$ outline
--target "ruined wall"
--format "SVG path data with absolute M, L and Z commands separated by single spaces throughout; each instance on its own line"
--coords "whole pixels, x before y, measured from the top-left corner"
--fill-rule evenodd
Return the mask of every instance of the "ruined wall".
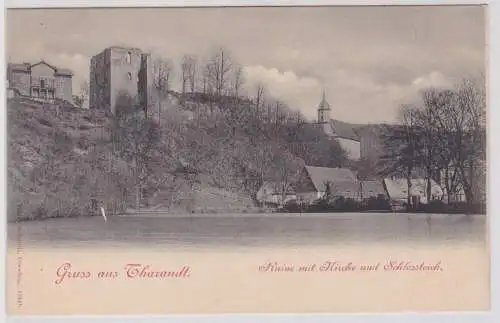
M 110 88 L 111 84 L 110 73 L 110 50 L 107 49 L 99 54 L 92 57 L 90 64 L 89 89 L 89 107 L 95 109 L 102 109 L 106 110 L 111 108 L 111 93 Z
M 132 98 L 139 100 L 139 93 L 138 89 L 139 85 L 139 74 L 142 62 L 141 51 L 137 49 L 125 48 L 116 47 L 111 49 L 111 108 L 113 113 L 117 112 L 115 107 L 117 99 L 120 95 L 125 94 Z
M 151 106 L 152 102 L 153 69 L 152 68 L 150 55 L 143 52 L 139 49 L 135 48 L 117 47 L 110 47 L 92 58 L 91 63 L 90 88 L 90 106 L 94 108 L 101 108 L 110 109 L 113 114 L 116 113 L 116 107 L 117 99 L 122 95 L 126 95 L 135 100 L 138 104 Z

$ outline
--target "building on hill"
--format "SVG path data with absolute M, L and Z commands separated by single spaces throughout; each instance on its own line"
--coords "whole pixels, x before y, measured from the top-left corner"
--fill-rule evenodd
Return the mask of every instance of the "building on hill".
M 9 63 L 7 67 L 7 76 L 8 86 L 11 94 L 36 98 L 46 100 L 53 100 L 57 99 L 72 102 L 72 82 L 73 72 L 69 69 L 57 67 L 42 60 L 34 64 L 28 63 L 23 63 L 19 64 Z
M 328 182 L 330 185 L 330 189 L 334 189 L 336 194 L 345 195 L 350 195 L 355 189 L 357 182 L 355 173 L 348 169 L 344 168 L 331 168 L 321 167 L 305 166 L 302 171 L 295 185 L 296 196 L 299 203 L 310 203 L 324 196 Z
M 153 84 L 153 70 L 150 54 L 142 51 L 141 49 L 135 48 L 113 46 L 105 49 L 101 52 L 91 58 L 89 82 L 90 88 L 90 108 L 99 109 L 110 109 L 113 114 L 116 112 L 117 99 L 122 95 L 126 95 L 136 100 L 142 106 L 150 106 L 152 94 L 151 91 Z
M 323 96 L 318 108 L 318 113 L 317 124 L 327 136 L 338 141 L 340 145 L 347 153 L 349 159 L 354 160 L 360 160 L 360 140 L 357 134 L 349 124 L 336 120 L 331 119 L 330 114 L 331 108 L 325 97 L 325 91 L 323 91 Z

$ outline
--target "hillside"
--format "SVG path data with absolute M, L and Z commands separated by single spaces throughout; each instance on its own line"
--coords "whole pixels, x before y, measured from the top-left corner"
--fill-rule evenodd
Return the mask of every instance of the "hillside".
M 112 213 L 119 213 L 134 207 L 138 198 L 141 208 L 157 208 L 176 213 L 238 211 L 255 211 L 255 195 L 263 180 L 273 180 L 290 186 L 302 165 L 335 166 L 345 163 L 345 154 L 335 141 L 330 141 L 317 129 L 286 109 L 276 109 L 275 113 L 262 113 L 247 100 L 228 98 L 207 101 L 200 97 L 187 97 L 172 93 L 169 101 L 159 106 L 143 124 L 153 124 L 157 137 L 152 145 L 149 141 L 141 143 L 151 149 L 144 158 L 143 177 L 139 185 L 134 176 L 133 162 L 118 147 L 123 144 L 117 139 L 116 120 L 102 111 L 74 109 L 70 106 L 43 104 L 24 98 L 15 98 L 8 101 L 9 160 L 8 164 L 9 192 L 9 219 L 88 215 L 96 211 L 98 205 L 103 205 Z M 123 137 L 129 136 L 131 131 L 121 129 Z

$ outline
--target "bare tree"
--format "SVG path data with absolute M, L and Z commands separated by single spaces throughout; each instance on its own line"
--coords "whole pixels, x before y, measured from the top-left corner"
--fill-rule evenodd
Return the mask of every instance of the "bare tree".
M 475 177 L 475 171 L 484 168 L 481 164 L 485 162 L 486 144 L 486 136 L 485 123 L 486 105 L 485 90 L 472 80 L 465 80 L 457 87 L 457 97 L 454 105 L 455 109 L 451 115 L 453 126 L 455 159 L 460 173 L 463 186 L 467 201 L 471 203 L 475 200 L 474 191 L 474 182 L 476 177 L 480 177 L 480 186 L 485 186 L 484 174 L 480 173 Z
M 418 125 L 417 111 L 416 107 L 409 105 L 403 105 L 400 109 L 400 116 L 401 124 L 395 126 L 389 127 L 383 132 L 382 137 L 384 149 L 384 153 L 379 160 L 381 170 L 378 173 L 383 176 L 394 175 L 405 176 L 407 183 L 407 205 L 412 207 L 411 192 L 412 185 L 411 180 L 413 171 L 420 165 L 420 156 L 419 152 L 421 148 L 420 135 Z
M 161 123 L 161 118 L 162 102 L 167 98 L 170 89 L 170 85 L 173 75 L 173 66 L 171 62 L 167 60 L 161 59 L 156 59 L 153 64 L 154 76 L 154 87 L 158 98 L 157 102 L 158 108 L 158 119 Z
M 233 77 L 233 89 L 235 98 L 238 98 L 240 95 L 241 88 L 245 81 L 245 77 L 243 69 L 240 65 L 238 65 L 234 68 Z
M 228 51 L 224 48 L 220 48 L 213 54 L 207 66 L 209 74 L 209 78 L 213 85 L 217 96 L 221 96 L 227 88 L 227 84 L 229 80 L 229 76 L 232 69 L 232 60 L 230 55 Z
M 135 182 L 135 208 L 139 210 L 144 188 L 149 180 L 155 176 L 155 163 L 162 163 L 163 158 L 157 154 L 160 141 L 160 131 L 158 126 L 153 120 L 146 118 L 145 114 L 134 104 L 134 99 L 127 96 L 121 93 L 117 100 L 117 104 L 120 108 L 114 118 L 112 130 L 112 135 L 117 143 L 118 148 L 117 153 L 126 161 L 132 163 L 132 176 Z
M 80 86 L 80 100 L 82 105 L 85 103 L 83 102 L 89 101 L 90 89 L 90 87 L 88 81 L 84 81 Z

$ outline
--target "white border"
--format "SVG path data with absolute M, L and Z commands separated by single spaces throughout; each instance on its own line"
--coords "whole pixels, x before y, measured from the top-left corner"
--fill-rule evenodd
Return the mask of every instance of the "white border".
M 85 1 L 77 0 L 48 0 L 44 1 L 36 0 L 5 0 L 6 7 L 11 8 L 29 8 L 52 7 L 163 7 L 167 6 L 174 7 L 195 7 L 218 6 L 313 6 L 336 5 L 350 6 L 355 5 L 430 5 L 483 4 L 492 1 L 470 0 L 442 0 L 438 1 L 428 0 L 415 1 L 395 0 L 318 0 L 311 1 L 303 0 L 236 0 L 232 1 L 228 0 L 149 0 L 142 1 L 134 0 L 89 0 Z
M 499 116 L 500 96 L 498 92 L 500 81 L 499 69 L 500 65 L 500 0 L 488 1 L 459 1 L 443 0 L 399 1 L 381 0 L 377 1 L 361 0 L 317 0 L 313 2 L 297 0 L 276 0 L 270 1 L 242 0 L 238 1 L 210 0 L 167 1 L 155 0 L 144 1 L 132 0 L 90 0 L 84 1 L 72 0 L 6 0 L 4 6 L 8 8 L 75 7 L 172 7 L 187 6 L 192 7 L 209 6 L 294 6 L 349 5 L 441 5 L 489 3 L 489 35 L 488 39 L 489 49 L 488 57 L 489 69 L 489 131 L 488 135 L 489 189 L 489 203 L 488 218 L 490 222 L 491 268 L 491 311 L 483 313 L 417 314 L 369 314 L 347 315 L 340 314 L 322 315 L 247 315 L 177 316 L 115 316 L 111 317 L 88 316 L 58 317 L 9 317 L 7 321 L 14 322 L 121 322 L 204 322 L 208 323 L 231 322 L 245 323 L 250 322 L 268 322 L 272 323 L 291 322 L 340 322 L 357 323 L 368 322 L 372 323 L 385 322 L 421 322 L 426 321 L 443 323 L 448 322 L 460 323 L 471 322 L 500 322 L 500 286 L 498 273 L 500 272 L 498 258 L 500 242 L 500 223 L 497 219 L 498 201 L 500 191 L 498 185 L 498 171 L 495 166 L 500 164 L 496 140 L 500 128 L 497 123 Z M 6 140 L 5 85 L 0 90 L 0 102 L 4 103 L 0 110 L 1 134 L 4 140 L 0 141 L 0 150 L 4 152 L 0 158 L 2 166 L 0 173 L 0 196 L 6 196 Z M 5 260 L 6 250 L 5 235 L 6 225 L 5 221 L 0 221 L 0 232 L 4 235 L 1 240 L 2 250 Z M 1 18 L 2 41 L 5 45 L 5 13 Z M 0 61 L 1 71 L 5 73 L 4 51 Z M 5 283 L 5 265 L 0 270 L 2 278 Z M 3 303 L 3 313 L 5 313 L 5 293 L 2 293 Z M 2 201 L 2 205 L 6 215 L 6 203 Z

